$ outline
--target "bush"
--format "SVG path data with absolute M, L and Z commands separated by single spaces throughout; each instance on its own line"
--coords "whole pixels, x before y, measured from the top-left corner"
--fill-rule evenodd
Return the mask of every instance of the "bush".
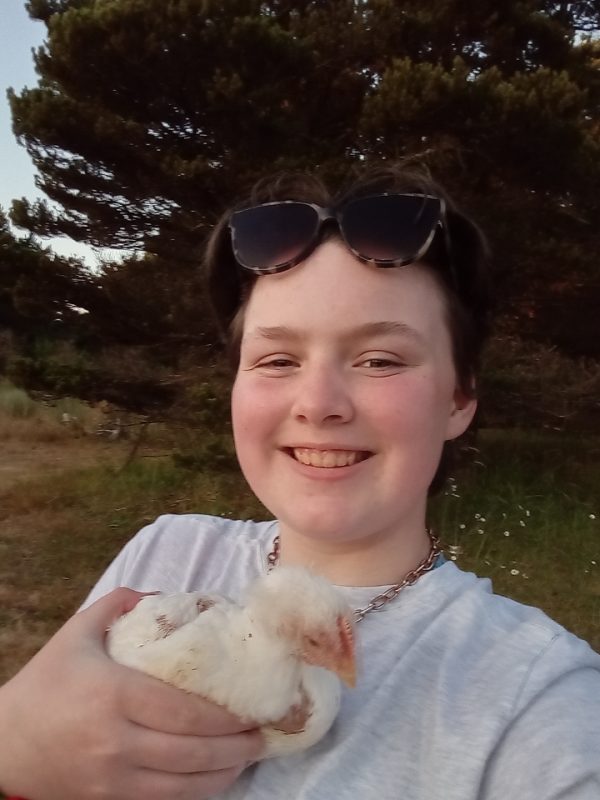
M 500 334 L 491 341 L 487 350 L 481 382 L 481 425 L 489 427 L 526 427 L 534 426 L 578 432 L 596 432 L 600 414 L 600 363 L 590 359 L 574 359 L 560 353 L 555 347 L 524 340 L 514 335 Z
M 15 354 L 9 359 L 6 368 L 6 373 L 15 383 L 31 388 L 45 389 L 56 394 L 83 395 L 93 380 L 95 373 L 86 356 L 69 341 L 54 341 L 43 339 L 36 339 L 33 343 L 23 349 L 21 353 Z
M 0 383 L 0 410 L 5 414 L 12 418 L 24 419 L 30 417 L 35 413 L 36 407 L 35 403 L 24 390 L 16 387 L 8 381 L 4 381 Z

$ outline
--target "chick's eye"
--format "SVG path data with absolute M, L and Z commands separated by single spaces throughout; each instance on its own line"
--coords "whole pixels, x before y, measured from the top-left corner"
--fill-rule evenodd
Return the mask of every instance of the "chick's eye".
M 309 637 L 307 639 L 308 644 L 314 647 L 317 647 L 319 643 L 315 638 Z

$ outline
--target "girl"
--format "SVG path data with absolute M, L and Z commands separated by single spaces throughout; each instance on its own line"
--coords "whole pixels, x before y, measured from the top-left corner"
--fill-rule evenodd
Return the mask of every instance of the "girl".
M 489 296 L 485 246 L 478 230 L 425 175 L 392 168 L 358 177 L 347 192 L 331 195 L 317 179 L 294 177 L 264 182 L 216 227 L 206 254 L 211 296 L 236 365 L 231 409 L 236 450 L 247 481 L 278 521 L 258 523 L 191 515 L 162 517 L 135 536 L 100 579 L 86 605 L 15 679 L 0 690 L 0 735 L 7 744 L 0 755 L 0 786 L 35 800 L 83 798 L 242 798 L 455 800 L 590 800 L 600 798 L 600 656 L 540 612 L 491 593 L 490 583 L 445 562 L 426 523 L 427 495 L 442 481 L 445 449 L 468 428 L 476 409 L 475 376 L 488 321 Z M 276 564 L 305 564 L 338 585 L 358 612 L 361 672 L 356 690 L 346 693 L 336 725 L 319 744 L 303 754 L 246 766 L 260 754 L 260 737 L 219 709 L 110 662 L 103 650 L 103 630 L 140 596 L 114 587 L 127 586 L 141 592 L 205 589 L 235 596 L 255 577 Z

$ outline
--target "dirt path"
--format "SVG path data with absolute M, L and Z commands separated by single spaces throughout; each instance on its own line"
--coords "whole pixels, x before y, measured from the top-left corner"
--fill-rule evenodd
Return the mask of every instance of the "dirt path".
M 19 483 L 52 473 L 58 473 L 72 468 L 93 466 L 103 464 L 119 464 L 124 462 L 131 447 L 131 442 L 107 442 L 90 439 L 73 438 L 54 442 L 33 442 L 10 440 L 0 443 L 0 493 L 7 491 Z

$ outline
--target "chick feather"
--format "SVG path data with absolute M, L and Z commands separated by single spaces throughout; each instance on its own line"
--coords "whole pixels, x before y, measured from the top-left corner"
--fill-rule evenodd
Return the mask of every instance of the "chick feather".
M 224 596 L 199 592 L 149 595 L 141 599 L 134 609 L 115 621 L 107 633 L 107 650 L 114 660 L 217 703 L 242 719 L 254 722 L 261 727 L 265 741 L 264 758 L 300 752 L 314 744 L 329 730 L 339 710 L 341 695 L 341 679 L 350 685 L 354 685 L 355 669 L 352 614 L 341 596 L 326 580 L 301 567 L 280 567 L 255 581 L 247 591 L 244 605 L 239 605 Z

